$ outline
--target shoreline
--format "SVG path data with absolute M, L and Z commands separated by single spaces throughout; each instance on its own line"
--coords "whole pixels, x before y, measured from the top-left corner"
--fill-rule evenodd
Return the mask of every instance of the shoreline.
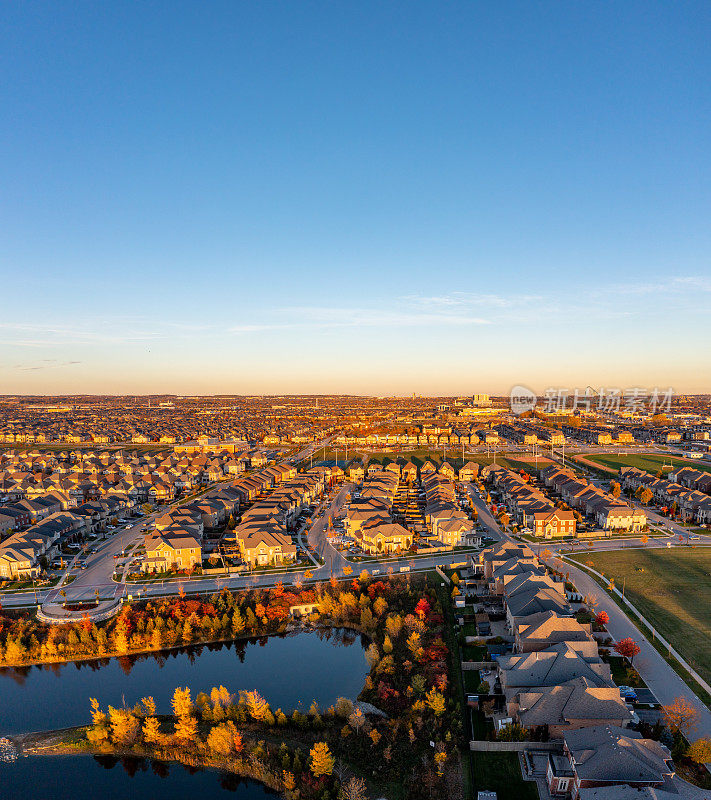
M 94 748 L 84 740 L 80 746 L 65 741 L 69 735 L 84 735 L 91 726 L 87 725 L 49 731 L 8 737 L 17 748 L 18 758 L 35 757 L 65 758 L 78 756 L 144 760 L 184 766 L 247 778 L 262 784 L 283 796 L 284 787 L 278 776 L 267 769 L 253 769 L 250 761 L 246 759 L 223 757 L 210 757 L 203 753 L 186 751 L 171 748 L 171 753 L 161 749 L 156 751 L 141 747 L 129 749 L 101 748 Z M 29 738 L 32 744 L 25 744 Z
M 82 655 L 77 657 L 57 658 L 9 663 L 0 662 L 0 670 L 9 669 L 17 669 L 68 664 L 75 664 L 90 663 L 102 660 L 117 659 L 145 655 L 156 655 L 195 647 L 211 645 L 253 641 L 274 636 L 285 636 L 322 629 L 327 630 L 340 628 L 353 631 L 372 639 L 369 635 L 351 622 L 332 624 L 295 622 L 292 620 L 284 629 L 246 635 L 203 640 L 166 646 L 158 649 L 152 648 L 143 648 L 122 653 L 110 652 L 92 655 Z

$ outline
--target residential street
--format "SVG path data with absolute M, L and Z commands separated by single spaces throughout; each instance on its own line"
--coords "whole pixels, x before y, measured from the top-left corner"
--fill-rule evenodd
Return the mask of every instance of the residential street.
M 594 596 L 598 600 L 597 611 L 606 611 L 611 619 L 607 627 L 615 641 L 631 636 L 639 645 L 642 651 L 634 658 L 634 667 L 661 704 L 671 704 L 677 696 L 683 696 L 696 707 L 699 715 L 699 724 L 693 734 L 694 738 L 701 736 L 711 736 L 711 712 L 608 594 L 583 570 L 566 561 L 565 568 L 570 574 L 571 579 L 582 594 Z M 560 550 L 560 543 L 542 542 L 538 547 L 533 543 L 515 538 L 503 532 L 483 500 L 478 495 L 472 483 L 468 489 L 478 510 L 480 523 L 492 533 L 493 538 L 506 539 L 531 546 L 534 551 L 546 547 L 552 551 Z M 593 541 L 593 550 L 619 550 L 631 547 L 644 547 L 639 539 Z M 669 537 L 651 535 L 647 547 L 666 548 Z M 577 550 L 585 552 L 584 547 Z

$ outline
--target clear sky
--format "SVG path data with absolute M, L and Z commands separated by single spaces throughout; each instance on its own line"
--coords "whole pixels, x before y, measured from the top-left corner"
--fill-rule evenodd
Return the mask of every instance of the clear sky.
M 711 5 L 707 2 L 321 2 L 110 2 L 49 0 L 0 4 L 0 393 L 116 392 L 209 392 L 499 393 L 521 383 L 541 392 L 552 386 L 672 386 L 681 391 L 711 391 Z

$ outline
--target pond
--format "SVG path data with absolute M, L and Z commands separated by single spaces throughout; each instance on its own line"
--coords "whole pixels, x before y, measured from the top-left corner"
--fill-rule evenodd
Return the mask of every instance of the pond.
M 128 796 L 134 800 L 154 800 L 158 797 L 168 797 L 174 800 L 192 800 L 196 797 L 227 798 L 234 800 L 276 800 L 279 796 L 261 784 L 235 776 L 207 770 L 196 770 L 179 765 L 136 759 L 120 759 L 109 757 L 72 756 L 35 756 L 20 759 L 11 764 L 0 763 L 0 783 L 3 800 L 23 800 L 29 796 L 43 800 L 78 800 L 82 798 L 99 797 L 105 800 L 125 800 Z
M 363 650 L 367 643 L 358 633 L 343 629 L 330 629 L 223 644 L 196 646 L 154 654 L 52 665 L 0 669 L 0 736 L 86 724 L 90 721 L 89 698 L 96 697 L 102 706 L 132 706 L 144 696 L 151 695 L 156 699 L 158 713 L 171 713 L 170 700 L 177 686 L 190 686 L 193 695 L 223 684 L 231 691 L 258 689 L 274 709 L 280 707 L 287 713 L 295 708 L 307 710 L 314 698 L 322 708 L 331 705 L 340 696 L 355 699 L 363 686 L 368 669 Z

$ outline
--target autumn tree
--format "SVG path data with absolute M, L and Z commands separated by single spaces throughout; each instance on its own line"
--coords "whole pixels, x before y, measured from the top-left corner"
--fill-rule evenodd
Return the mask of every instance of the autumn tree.
M 256 690 L 248 691 L 242 693 L 250 717 L 257 721 L 263 721 L 269 710 L 269 705 L 265 698 Z
M 603 627 L 607 625 L 609 621 L 609 616 L 606 611 L 601 611 L 595 616 L 595 621 L 598 625 Z
M 228 721 L 212 728 L 207 738 L 207 745 L 210 750 L 224 756 L 229 755 L 235 751 L 235 743 L 236 737 L 239 737 L 239 743 L 241 749 L 241 737 L 233 721 Z
M 707 737 L 698 738 L 693 744 L 691 744 L 686 754 L 690 759 L 699 764 L 706 764 L 711 763 L 711 740 Z
M 661 710 L 662 718 L 665 724 L 673 734 L 680 733 L 686 735 L 695 728 L 698 722 L 699 715 L 698 710 L 687 701 L 685 697 L 678 696 L 671 705 L 662 705 Z
M 175 726 L 175 737 L 182 742 L 185 743 L 191 742 L 195 740 L 197 736 L 197 722 L 196 718 L 189 714 L 180 716 Z
M 610 482 L 610 492 L 615 499 L 619 498 L 621 494 L 621 486 L 619 482 L 614 480 Z
M 144 715 L 148 717 L 156 715 L 156 704 L 154 699 L 151 695 L 146 697 L 143 697 L 141 701 Z
M 386 620 L 386 629 L 391 639 L 397 639 L 401 631 L 403 622 L 400 615 L 389 615 Z
M 373 609 L 376 615 L 376 616 L 380 617 L 388 609 L 388 604 L 386 600 L 382 597 L 377 597 L 373 604 Z
M 634 657 L 639 654 L 641 648 L 631 637 L 627 637 L 615 643 L 614 648 L 615 652 L 624 657 L 629 659 L 631 664 L 633 663 Z
M 653 493 L 648 487 L 644 487 L 640 493 L 639 500 L 644 504 L 649 504 L 653 497 Z
M 144 721 L 142 731 L 144 740 L 148 743 L 158 743 L 162 740 L 162 736 L 160 732 L 160 724 L 158 719 L 154 716 L 147 716 Z
M 293 773 L 287 770 L 283 770 L 283 781 L 284 789 L 288 792 L 292 792 L 296 787 L 296 782 L 295 777 Z
M 191 697 L 191 693 L 189 687 L 182 688 L 178 687 L 175 690 L 171 703 L 175 716 L 181 717 L 192 714 L 194 708 Z
M 358 733 L 363 730 L 367 722 L 367 719 L 360 708 L 356 708 L 349 716 L 348 721 L 349 725 Z
M 353 702 L 349 698 L 339 697 L 336 702 L 335 707 L 336 715 L 342 719 L 347 719 L 353 711 Z
M 109 706 L 109 717 L 111 729 L 111 736 L 114 742 L 119 745 L 129 745 L 134 742 L 140 729 L 140 722 L 128 709 L 119 709 Z
M 96 698 L 90 698 L 90 705 L 92 720 L 94 726 L 99 726 L 107 724 L 108 720 L 107 714 L 102 711 Z
M 427 704 L 437 717 L 441 716 L 444 712 L 446 708 L 446 703 L 444 695 L 437 691 L 435 687 L 433 687 L 426 695 L 426 700 Z
M 421 639 L 420 635 L 417 631 L 413 631 L 410 635 L 407 640 L 407 646 L 410 651 L 413 655 L 417 653 L 421 646 Z
M 366 782 L 362 779 L 354 776 L 340 787 L 338 796 L 338 800 L 366 800 L 368 799 Z
M 310 768 L 312 773 L 316 777 L 331 775 L 334 766 L 335 760 L 326 742 L 317 742 L 310 751 L 309 755 L 310 761 Z

